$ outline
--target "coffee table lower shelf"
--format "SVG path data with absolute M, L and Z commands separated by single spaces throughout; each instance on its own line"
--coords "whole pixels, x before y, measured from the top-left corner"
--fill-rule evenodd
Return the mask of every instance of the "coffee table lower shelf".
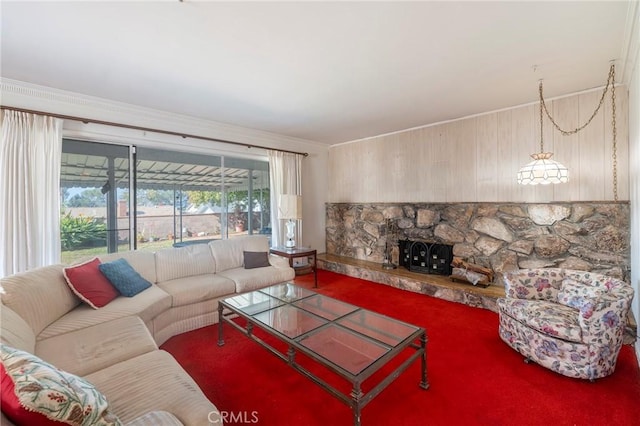
M 426 348 L 427 338 L 426 331 L 416 326 L 416 331 L 410 335 L 385 355 L 380 357 L 359 373 L 355 374 L 328 360 L 324 357 L 300 343 L 300 339 L 293 339 L 264 324 L 242 311 L 223 301 L 219 301 L 219 307 L 218 346 L 224 346 L 223 323 L 230 325 L 268 350 L 304 376 L 350 407 L 353 414 L 353 424 L 357 426 L 361 425 L 361 410 L 388 386 L 414 362 L 420 357 L 421 363 L 421 375 L 419 387 L 423 389 L 428 389 Z M 347 395 L 297 362 L 295 357 L 299 352 L 328 370 L 349 381 L 352 386 L 352 391 Z M 365 393 L 362 388 L 363 382 L 398 355 L 408 349 L 416 350 L 373 387 Z M 255 327 L 284 343 L 288 348 L 285 354 L 254 334 Z M 238 317 L 247 322 L 244 326 L 233 320 Z

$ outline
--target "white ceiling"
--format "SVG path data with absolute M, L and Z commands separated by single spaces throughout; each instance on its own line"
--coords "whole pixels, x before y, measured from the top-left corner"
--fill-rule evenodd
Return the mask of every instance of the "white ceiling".
M 557 96 L 604 85 L 612 58 L 622 69 L 629 2 L 537 2 L 254 2 L 35 2 L 14 2 L 3 0 L 0 4 L 1 26 L 1 73 L 3 77 L 147 107 L 331 144 L 353 140 L 536 101 L 538 80 L 544 79 L 546 97 Z

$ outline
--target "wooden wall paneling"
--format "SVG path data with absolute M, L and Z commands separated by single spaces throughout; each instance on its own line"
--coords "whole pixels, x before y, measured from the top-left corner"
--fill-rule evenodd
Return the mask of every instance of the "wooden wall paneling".
M 427 202 L 446 202 L 449 188 L 448 180 L 449 180 L 448 174 L 450 165 L 448 157 L 448 152 L 446 140 L 446 124 L 431 127 L 432 131 L 431 148 L 432 158 L 430 162 L 431 166 L 429 183 L 432 190 L 431 196 L 429 200 L 424 200 Z
M 533 160 L 530 155 L 539 151 L 535 138 L 535 128 L 534 124 L 535 110 L 535 106 L 531 105 L 518 108 L 512 110 L 512 123 L 511 121 L 513 151 L 515 158 L 512 157 L 511 163 L 513 167 L 511 171 L 512 175 L 512 196 L 515 201 L 531 202 L 535 201 L 535 190 L 534 186 L 517 184 L 517 172 L 519 168 Z
M 342 149 L 342 145 L 337 147 L 330 147 L 328 157 L 328 196 L 329 202 L 341 202 L 343 201 L 342 197 L 343 195 L 339 185 L 336 183 L 343 181 L 346 171 L 342 160 L 343 156 L 341 153 Z
M 399 172 L 396 182 L 397 188 L 395 197 L 395 202 L 413 201 L 421 195 L 420 172 L 424 169 L 425 159 L 422 155 L 421 147 L 422 129 L 418 129 L 408 132 L 406 138 L 399 138 L 398 145 L 398 163 L 402 170 L 401 175 Z
M 442 198 L 438 198 L 438 192 L 441 191 L 444 195 L 444 185 L 442 181 L 436 179 L 436 170 L 437 161 L 435 160 L 437 153 L 436 148 L 440 140 L 440 130 L 438 126 L 431 126 L 423 129 L 423 139 L 422 149 L 424 161 L 423 169 L 421 173 L 420 182 L 420 189 L 421 199 L 416 200 L 416 202 L 434 202 Z
M 416 186 L 416 190 L 412 197 L 406 199 L 413 202 L 419 202 L 427 200 L 432 197 L 431 184 L 429 176 L 432 167 L 431 162 L 431 141 L 432 127 L 426 127 L 416 131 L 415 136 L 415 151 L 414 160 L 409 160 L 411 164 L 416 163 L 416 166 L 413 167 Z
M 327 185 L 328 189 L 328 202 L 337 202 L 341 195 L 338 192 L 338 187 L 335 183 L 341 178 L 342 170 L 339 163 L 340 157 L 337 153 L 339 147 L 330 147 L 329 149 L 327 165 L 328 169 L 328 181 Z
M 598 114 L 593 119 L 589 125 L 578 133 L 580 183 L 579 190 L 579 200 L 604 200 L 605 192 L 605 181 L 601 173 L 604 169 L 606 163 L 604 125 L 604 115 L 606 111 L 602 108 Z M 597 107 L 602 94 L 600 91 L 581 94 L 578 98 L 579 105 L 578 118 L 578 125 L 581 126 L 587 121 Z
M 629 135 L 629 95 L 627 86 L 623 86 L 620 91 L 620 95 L 616 94 L 618 99 L 617 104 L 617 110 L 620 111 L 620 122 L 617 126 L 619 136 L 618 149 L 618 153 L 619 197 L 620 200 L 630 200 L 629 180 L 630 158 Z
M 460 128 L 462 123 L 451 122 L 443 125 L 443 138 L 441 142 L 442 146 L 442 158 L 446 163 L 446 169 L 445 173 L 446 179 L 446 202 L 455 202 L 460 201 L 460 195 L 458 189 L 452 189 L 461 183 L 460 175 L 458 174 L 459 168 L 458 164 L 459 160 L 458 154 L 455 150 L 459 138 Z
M 383 162 L 387 164 L 388 170 L 386 182 L 381 182 L 380 189 L 391 196 L 388 198 L 390 202 L 398 202 L 404 199 L 410 192 L 409 187 L 413 185 L 412 173 L 417 164 L 411 164 L 405 161 L 405 155 L 408 155 L 412 149 L 411 142 L 411 132 L 407 132 L 402 138 L 400 134 L 389 135 L 385 139 L 385 145 L 386 149 L 382 151 L 384 157 Z
M 630 196 L 629 191 L 629 151 L 628 128 L 629 124 L 628 107 L 628 88 L 625 86 L 616 86 L 616 111 L 617 145 L 618 181 L 618 195 L 619 201 L 624 201 L 629 200 Z M 603 178 L 605 182 L 605 200 L 614 200 L 613 187 L 613 176 L 612 171 L 613 163 L 612 124 L 612 117 L 611 98 L 609 93 L 604 106 L 604 128 L 605 156 L 605 165 L 603 173 Z
M 555 200 L 555 190 L 558 185 L 550 184 L 552 185 L 538 185 L 534 186 L 535 202 L 551 202 Z M 550 152 L 555 152 L 554 130 L 553 126 L 545 116 L 543 111 L 543 136 L 545 151 Z M 535 112 L 535 117 L 534 121 L 535 133 L 536 153 L 540 150 L 539 146 L 540 140 L 540 115 L 539 104 L 536 104 L 534 108 Z M 553 117 L 553 102 L 549 102 L 547 105 Z
M 334 202 L 458 202 L 464 201 L 533 202 L 613 200 L 611 168 L 611 102 L 605 102 L 605 113 L 596 117 L 586 129 L 576 135 L 564 136 L 554 129 L 548 118 L 544 117 L 544 149 L 554 153 L 553 158 L 569 168 L 570 180 L 568 184 L 541 186 L 519 186 L 516 181 L 516 174 L 519 168 L 531 161 L 530 154 L 539 152 L 539 116 L 538 103 L 471 118 L 332 147 L 329 150 L 329 201 Z M 618 153 L 619 197 L 622 202 L 629 199 L 628 93 L 623 85 L 617 88 Z M 565 129 L 573 129 L 584 121 L 594 109 L 594 99 L 600 91 L 549 101 L 548 106 L 557 122 Z
M 388 170 L 384 161 L 384 156 L 379 153 L 384 146 L 384 142 L 383 138 L 378 138 L 372 140 L 359 143 L 364 149 L 365 154 L 361 170 L 355 178 L 362 182 L 362 188 L 360 193 L 364 202 L 372 202 L 388 195 L 385 191 L 380 190 L 380 183 L 385 180 L 387 176 Z
M 341 162 L 342 167 L 346 169 L 343 173 L 343 181 L 337 182 L 339 189 L 342 194 L 342 202 L 349 202 L 358 201 L 353 197 L 362 189 L 358 187 L 359 181 L 354 180 L 353 177 L 354 173 L 358 171 L 361 166 L 363 159 L 363 155 L 356 155 L 354 152 L 358 144 L 355 143 L 341 146 L 342 157 Z
M 357 174 L 361 173 L 365 157 L 364 153 L 364 149 L 360 148 L 361 143 L 350 143 L 352 144 L 342 145 L 340 148 L 342 155 L 341 165 L 347 170 L 343 173 L 344 180 L 336 184 L 342 194 L 342 202 L 353 202 L 358 201 L 357 195 L 361 193 L 363 189 L 362 186 L 363 180 L 354 178 Z
M 450 161 L 448 201 L 459 202 L 472 202 L 477 200 L 477 193 L 476 189 L 477 181 L 476 166 L 477 168 L 476 153 L 476 118 L 474 117 L 455 123 L 450 123 L 447 127 L 447 131 L 448 139 L 446 143 L 449 152 L 448 157 Z
M 555 201 L 572 201 L 579 200 L 581 176 L 579 166 L 579 144 L 578 135 L 564 136 L 558 131 L 554 129 L 553 137 L 554 143 L 554 159 L 567 167 L 569 171 L 569 183 L 555 185 L 554 192 Z M 553 102 L 553 116 L 555 120 L 562 129 L 572 129 L 578 127 L 578 115 L 579 101 L 577 96 L 558 99 Z M 554 126 L 546 117 L 544 124 L 546 126 Z
M 513 200 L 512 193 L 513 189 L 516 184 L 516 177 L 517 169 L 514 170 L 512 158 L 514 149 L 512 142 L 512 110 L 508 110 L 496 113 L 497 123 L 497 149 L 498 167 L 496 171 L 497 177 L 497 187 L 498 195 L 496 201 L 509 201 Z
M 483 201 L 488 202 L 498 200 L 498 170 L 499 166 L 498 155 L 497 114 L 493 113 L 477 117 L 476 122 L 476 127 L 477 131 L 476 136 L 476 188 L 477 194 L 476 201 Z

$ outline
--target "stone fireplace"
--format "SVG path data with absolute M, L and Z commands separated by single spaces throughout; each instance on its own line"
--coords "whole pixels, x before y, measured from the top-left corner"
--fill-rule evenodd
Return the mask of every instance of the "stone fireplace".
M 496 284 L 501 285 L 500 272 L 522 268 L 559 267 L 605 273 L 630 282 L 630 227 L 629 204 L 625 202 L 567 202 L 542 204 L 520 203 L 328 203 L 326 209 L 327 253 L 376 262 L 383 262 L 386 241 L 385 222 L 388 218 L 395 220 L 399 235 L 394 235 L 392 257 L 394 263 L 399 264 L 403 262 L 398 240 L 408 240 L 448 245 L 452 246 L 452 254 L 469 262 L 489 268 L 496 272 Z

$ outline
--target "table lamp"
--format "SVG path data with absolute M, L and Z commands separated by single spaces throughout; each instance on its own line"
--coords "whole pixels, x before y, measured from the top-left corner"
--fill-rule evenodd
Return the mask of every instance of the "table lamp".
M 291 249 L 296 247 L 295 236 L 295 231 L 296 221 L 302 219 L 302 201 L 301 196 L 292 194 L 284 194 L 280 196 L 279 213 L 279 219 L 287 220 L 286 225 L 287 231 L 286 235 L 287 239 L 284 247 Z

